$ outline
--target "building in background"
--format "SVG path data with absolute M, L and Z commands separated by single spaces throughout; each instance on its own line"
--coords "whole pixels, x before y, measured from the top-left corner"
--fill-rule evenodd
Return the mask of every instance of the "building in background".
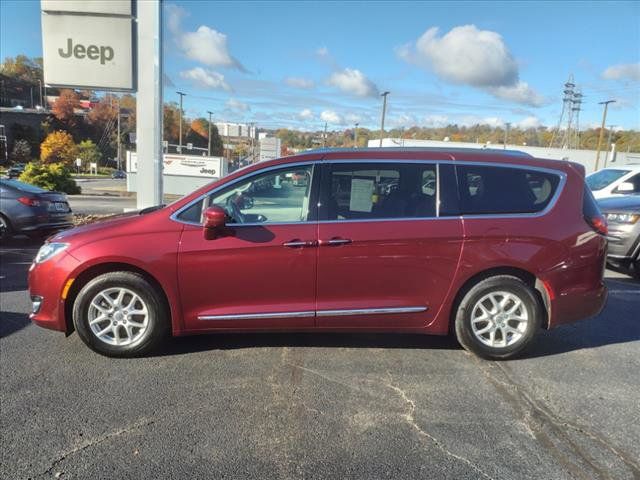
M 281 141 L 278 137 L 273 137 L 265 136 L 260 138 L 259 143 L 259 161 L 263 161 L 275 159 L 281 157 Z
M 255 125 L 249 124 L 245 124 L 226 122 L 215 122 L 215 125 L 218 130 L 220 137 L 243 138 L 253 139 L 257 138 Z

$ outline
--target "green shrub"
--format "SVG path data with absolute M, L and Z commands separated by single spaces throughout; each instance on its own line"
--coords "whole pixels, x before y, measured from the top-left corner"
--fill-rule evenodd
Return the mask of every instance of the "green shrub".
M 70 194 L 78 194 L 81 190 L 74 180 L 71 176 L 71 172 L 61 163 L 51 163 L 47 164 L 33 163 L 29 163 L 19 178 L 19 180 L 49 190 L 61 191 Z

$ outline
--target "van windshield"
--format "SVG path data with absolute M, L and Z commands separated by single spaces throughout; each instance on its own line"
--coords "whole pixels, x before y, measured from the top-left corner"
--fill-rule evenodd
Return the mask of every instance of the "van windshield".
M 614 169 L 604 169 L 590 175 L 586 177 L 586 182 L 591 191 L 596 191 L 601 190 L 617 180 L 629 172 L 628 170 Z

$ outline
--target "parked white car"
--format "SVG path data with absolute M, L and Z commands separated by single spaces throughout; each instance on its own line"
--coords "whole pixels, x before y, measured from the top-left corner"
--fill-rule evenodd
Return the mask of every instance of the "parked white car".
M 640 164 L 630 164 L 613 167 L 607 167 L 591 174 L 586 177 L 586 182 L 596 199 L 626 195 L 631 194 L 640 194 Z

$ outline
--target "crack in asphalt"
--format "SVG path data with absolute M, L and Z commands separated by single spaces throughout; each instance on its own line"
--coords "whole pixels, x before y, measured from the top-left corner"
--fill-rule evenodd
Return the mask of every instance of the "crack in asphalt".
M 386 386 L 396 392 L 408 406 L 408 411 L 401 415 L 411 427 L 421 436 L 431 441 L 437 448 L 448 456 L 464 463 L 470 467 L 483 477 L 490 480 L 495 480 L 476 465 L 466 458 L 459 455 L 449 450 L 435 437 L 427 432 L 418 425 L 415 419 L 414 415 L 416 408 L 415 402 L 407 396 L 405 391 L 398 387 L 390 383 L 389 382 Z
M 101 435 L 90 440 L 88 440 L 72 449 L 64 452 L 61 456 L 54 460 L 46 470 L 36 475 L 34 478 L 43 477 L 47 475 L 51 475 L 55 467 L 71 456 L 100 444 L 110 439 L 130 432 L 155 423 L 155 420 L 146 419 L 142 419 L 124 428 Z
M 500 394 L 517 410 L 522 411 L 524 424 L 528 431 L 564 466 L 576 477 L 591 480 L 593 472 L 600 478 L 609 479 L 613 478 L 607 471 L 608 466 L 600 466 L 594 458 L 586 452 L 583 447 L 571 439 L 565 429 L 570 429 L 589 438 L 611 453 L 627 467 L 634 478 L 640 479 L 640 465 L 618 447 L 614 447 L 610 442 L 599 434 L 590 431 L 585 427 L 569 421 L 563 418 L 538 400 L 520 384 L 513 380 L 506 367 L 500 363 L 490 364 L 476 360 L 481 370 L 494 385 Z M 558 447 L 558 443 L 574 455 L 576 460 L 589 468 L 591 472 L 585 473 L 583 469 L 564 455 Z M 506 381 L 499 378 L 490 370 L 498 369 Z M 544 431 L 545 426 L 549 428 L 550 434 Z

